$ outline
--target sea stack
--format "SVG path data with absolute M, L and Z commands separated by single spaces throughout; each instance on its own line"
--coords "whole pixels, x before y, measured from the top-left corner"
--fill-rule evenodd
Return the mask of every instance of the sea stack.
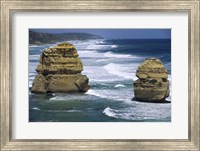
M 164 67 L 162 63 L 159 59 L 152 58 L 148 58 L 150 59 L 146 59 L 143 63 L 142 62 L 139 66 L 137 70 L 136 75 L 139 79 L 135 81 L 134 82 L 134 92 L 135 96 L 134 100 L 149 102 L 164 102 L 166 97 L 168 97 L 170 92 L 169 87 L 168 75 L 167 71 Z
M 86 75 L 82 75 L 81 73 L 83 70 L 83 66 L 76 49 L 72 44 L 66 42 L 64 43 L 58 44 L 57 46 L 44 50 L 40 57 L 40 62 L 36 69 L 36 70 L 38 74 L 34 79 L 31 92 L 33 93 L 66 92 L 85 92 L 89 89 L 89 85 L 88 84 L 89 80 Z

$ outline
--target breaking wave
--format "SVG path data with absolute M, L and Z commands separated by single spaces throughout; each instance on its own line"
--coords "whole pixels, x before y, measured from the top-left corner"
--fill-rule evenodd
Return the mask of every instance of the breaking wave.
M 105 65 L 103 68 L 107 70 L 109 73 L 122 77 L 126 79 L 133 79 L 133 77 L 134 73 L 132 72 L 133 73 L 129 72 L 131 73 L 127 72 L 126 68 L 128 67 L 123 67 L 122 65 L 113 63 L 108 63 L 110 64 Z M 130 70 L 132 69 L 127 69 Z M 134 71 L 133 69 L 132 71 Z
M 115 88 L 122 87 L 126 87 L 126 86 L 122 84 L 118 84 L 114 86 Z
M 114 110 L 109 107 L 108 107 L 104 109 L 103 113 L 108 116 L 111 117 L 117 118 L 115 113 L 112 111 Z
M 116 54 L 109 51 L 104 54 L 105 57 L 114 58 L 136 58 L 136 56 L 129 55 L 123 54 Z
M 102 95 L 98 93 L 94 90 L 91 89 L 87 91 L 86 94 L 96 96 L 102 98 L 107 98 L 107 96 L 103 95 Z
M 37 107 L 33 107 L 32 110 L 39 110 L 41 109 Z

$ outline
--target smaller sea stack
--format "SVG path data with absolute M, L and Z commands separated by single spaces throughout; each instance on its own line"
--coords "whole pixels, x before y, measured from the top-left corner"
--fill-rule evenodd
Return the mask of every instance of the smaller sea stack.
M 66 43 L 58 44 L 57 46 L 44 50 L 40 57 L 40 62 L 36 69 L 36 70 L 38 74 L 34 79 L 31 92 L 34 93 L 39 93 L 58 92 L 85 92 L 89 89 L 89 85 L 88 84 L 89 80 L 86 75 L 82 75 L 81 73 L 83 70 L 83 66 L 76 49 L 72 44 L 65 42 Z
M 139 66 L 137 70 L 136 75 L 139 79 L 135 81 L 134 82 L 134 92 L 135 96 L 134 100 L 149 102 L 164 102 L 166 97 L 168 97 L 170 92 L 169 87 L 168 75 L 167 71 L 164 67 L 162 63 L 159 59 L 152 58 L 148 58 L 150 59 L 146 59 L 143 63 L 142 62 Z

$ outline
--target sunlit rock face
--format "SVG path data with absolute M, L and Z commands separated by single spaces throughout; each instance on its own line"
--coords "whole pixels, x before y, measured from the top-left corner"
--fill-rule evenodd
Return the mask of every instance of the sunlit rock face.
M 168 75 L 167 71 L 164 67 L 162 63 L 159 59 L 151 58 L 149 58 L 144 61 L 144 62 L 140 64 L 137 70 L 136 75 L 138 78 L 138 80 L 134 81 L 134 91 L 135 97 L 134 99 L 139 101 L 156 102 L 161 102 L 165 101 L 165 98 L 169 96 L 169 91 L 170 93 L 169 86 Z
M 89 80 L 86 75 L 82 75 L 81 73 L 83 70 L 83 66 L 76 49 L 72 44 L 65 42 L 66 43 L 59 44 L 55 47 L 46 49 L 41 55 L 40 58 L 40 62 L 36 69 L 36 70 L 38 74 L 34 79 L 31 92 L 36 93 L 58 92 L 85 92 L 89 89 L 89 85 L 88 84 Z

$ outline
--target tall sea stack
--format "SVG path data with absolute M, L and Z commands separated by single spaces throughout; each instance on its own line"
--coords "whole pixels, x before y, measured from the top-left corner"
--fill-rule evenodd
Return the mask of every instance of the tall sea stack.
M 168 97 L 170 92 L 169 87 L 168 75 L 167 71 L 164 67 L 162 63 L 159 59 L 149 58 L 150 59 L 146 59 L 142 64 L 140 64 L 136 73 L 136 75 L 139 79 L 135 81 L 134 82 L 134 91 L 135 97 L 134 99 L 139 101 L 156 102 L 164 102 L 166 97 Z
M 40 64 L 37 66 L 36 70 L 38 74 L 34 79 L 31 92 L 36 93 L 61 92 L 85 92 L 89 89 L 89 85 L 88 84 L 89 80 L 86 75 L 82 75 L 81 73 L 83 70 L 83 66 L 76 49 L 72 44 L 65 42 L 54 47 L 46 49 L 41 55 L 40 58 Z

